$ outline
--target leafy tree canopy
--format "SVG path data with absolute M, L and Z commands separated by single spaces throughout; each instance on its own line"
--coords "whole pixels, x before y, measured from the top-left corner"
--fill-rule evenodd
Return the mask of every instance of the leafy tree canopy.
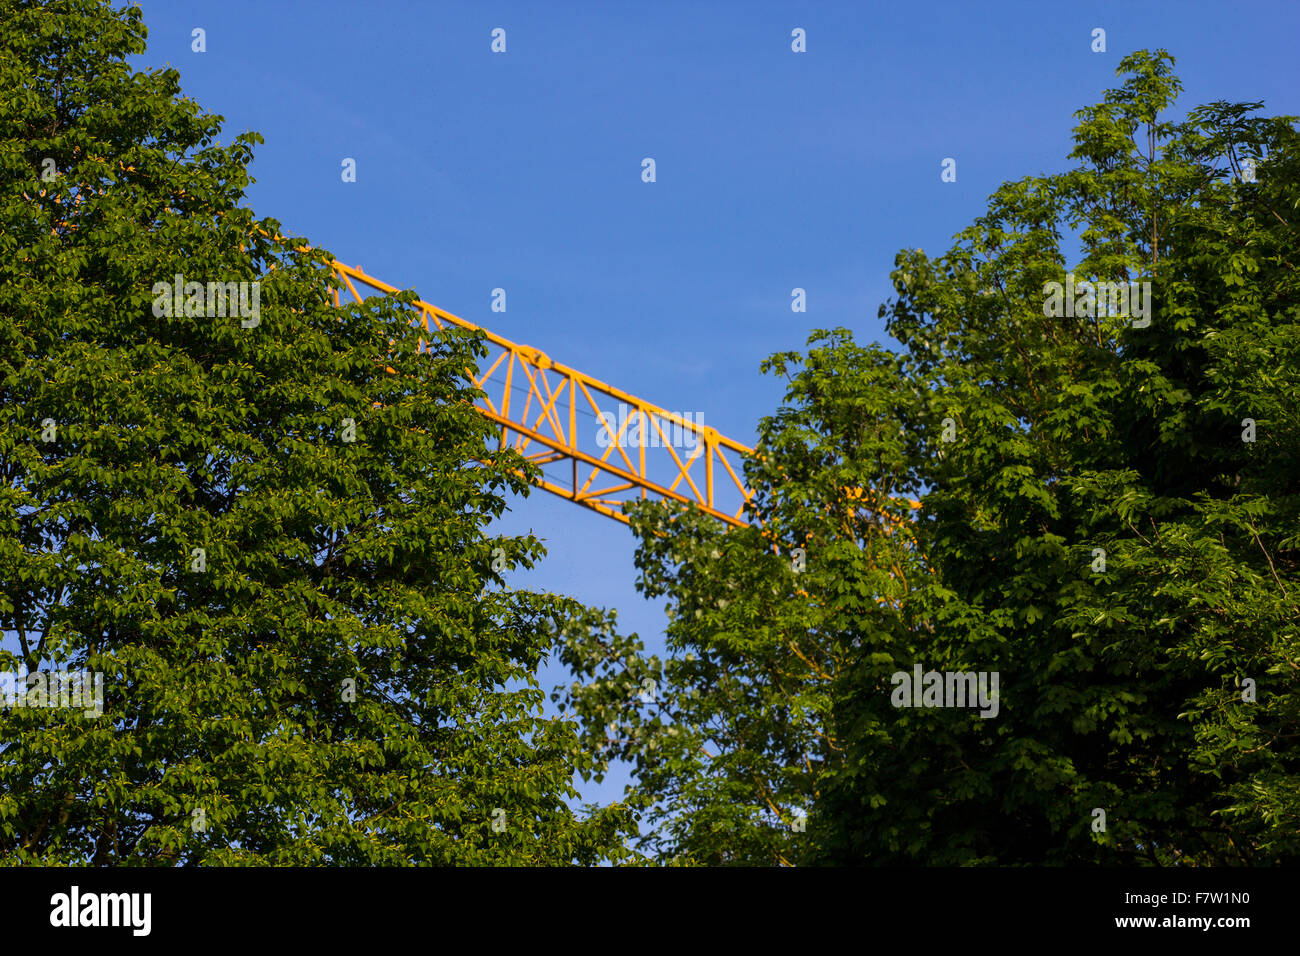
M 574 814 L 575 727 L 544 716 L 535 672 L 557 629 L 592 614 L 566 599 L 505 588 L 499 569 L 534 564 L 542 550 L 535 538 L 488 537 L 483 527 L 505 507 L 504 492 L 527 489 L 525 461 L 487 448 L 491 426 L 470 408 L 477 394 L 464 374 L 485 350 L 473 334 L 412 329 L 412 293 L 336 308 L 329 297 L 329 253 L 279 238 L 281 225 L 242 206 L 256 133 L 218 143 L 222 121 L 182 95 L 175 70 L 132 71 L 125 59 L 146 49 L 140 10 L 97 0 L 0 0 L 0 621 L 5 633 L 0 669 L 27 674 L 102 673 L 102 716 L 42 704 L 49 679 L 25 678 L 23 705 L 0 709 L 0 858 L 48 864 L 238 864 L 589 863 L 620 858 L 633 819 L 623 805 Z
M 783 406 L 761 423 L 759 447 L 747 470 L 758 526 L 734 533 L 661 504 L 637 512 L 643 591 L 669 598 L 669 657 L 646 656 L 639 639 L 592 631 L 571 635 L 564 654 L 583 678 L 556 695 L 586 718 L 585 748 L 635 765 L 633 799 L 652 815 L 647 845 L 670 857 L 697 862 L 927 864 L 1268 864 L 1300 861 L 1300 260 L 1300 146 L 1293 118 L 1257 116 L 1263 104 L 1215 102 L 1167 119 L 1180 88 L 1168 53 L 1140 51 L 1120 63 L 1121 86 L 1076 116 L 1072 169 L 1004 184 L 944 256 L 901 251 L 892 277 L 897 296 L 880 310 L 894 345 L 857 345 L 846 329 L 814 332 L 806 352 L 775 355 L 764 366 L 790 383 Z M 899 706 L 897 675 L 909 675 L 921 671 L 998 675 L 997 708 Z M 629 695 L 650 680 L 658 695 Z

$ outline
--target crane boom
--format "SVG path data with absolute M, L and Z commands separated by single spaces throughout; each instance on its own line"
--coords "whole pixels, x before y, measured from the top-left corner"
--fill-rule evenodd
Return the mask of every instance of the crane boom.
M 735 527 L 745 527 L 744 508 L 750 496 L 741 477 L 742 459 L 753 450 L 702 424 L 699 417 L 668 410 L 553 360 L 540 350 L 514 342 L 421 300 L 416 303 L 420 324 L 427 331 L 449 324 L 484 333 L 490 351 L 480 370 L 469 374 L 484 394 L 474 408 L 499 426 L 499 448 L 511 447 L 543 469 L 537 484 L 547 491 L 619 521 L 629 523 L 620 506 L 626 501 L 651 498 L 693 503 L 701 510 Z M 390 294 L 400 290 L 356 268 L 334 260 L 334 304 L 339 306 L 344 289 L 360 303 L 367 293 Z

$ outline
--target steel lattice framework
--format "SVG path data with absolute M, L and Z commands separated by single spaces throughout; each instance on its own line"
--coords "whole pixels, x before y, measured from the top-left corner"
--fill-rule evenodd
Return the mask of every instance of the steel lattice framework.
M 538 484 L 547 491 L 627 524 L 620 507 L 627 500 L 655 498 L 696 504 L 700 510 L 739 528 L 749 525 L 742 514 L 750 495 L 741 478 L 741 462 L 752 450 L 681 413 L 665 409 L 552 360 L 537 348 L 518 344 L 426 302 L 417 301 L 418 321 L 426 331 L 449 324 L 484 333 L 490 351 L 479 370 L 467 369 L 467 374 L 484 394 L 474 408 L 499 426 L 500 448 L 511 447 L 543 469 Z M 354 267 L 333 261 L 334 305 L 340 305 L 345 291 L 361 302 L 370 294 L 391 294 L 400 290 Z
M 466 369 L 466 374 L 484 394 L 474 408 L 499 426 L 499 448 L 511 447 L 542 469 L 536 484 L 551 493 L 626 524 L 631 523 L 620 507 L 627 501 L 650 498 L 669 499 L 691 504 L 734 527 L 748 527 L 744 512 L 751 495 L 741 478 L 742 460 L 754 451 L 679 412 L 670 411 L 553 360 L 538 349 L 514 342 L 422 300 L 417 300 L 418 322 L 428 332 L 447 323 L 482 333 L 489 347 L 485 370 Z M 345 288 L 358 303 L 369 293 L 386 295 L 402 291 L 357 268 L 331 259 L 334 305 L 340 306 Z M 874 496 L 860 489 L 845 489 L 847 496 L 868 501 Z M 918 501 L 907 501 L 912 509 L 921 508 Z

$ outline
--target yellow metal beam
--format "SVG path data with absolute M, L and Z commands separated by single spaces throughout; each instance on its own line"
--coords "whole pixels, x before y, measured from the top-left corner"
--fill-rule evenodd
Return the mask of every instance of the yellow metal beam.
M 702 511 L 738 528 L 749 526 L 742 514 L 752 494 L 741 480 L 742 460 L 753 450 L 685 416 L 639 398 L 555 361 L 536 348 L 516 343 L 420 299 L 418 321 L 426 331 L 446 323 L 482 332 L 490 346 L 486 371 L 467 369 L 468 376 L 485 393 L 474 408 L 499 426 L 499 448 L 512 447 L 543 469 L 537 486 L 628 525 L 629 521 L 620 509 L 624 502 L 652 497 L 694 504 Z M 388 295 L 400 290 L 360 270 L 332 259 L 334 305 L 339 306 L 344 288 L 359 302 L 366 297 L 362 289 Z M 873 496 L 858 489 L 844 489 L 849 497 L 868 500 Z M 536 443 L 542 451 L 529 450 Z M 916 510 L 920 502 L 908 502 Z
M 741 462 L 751 449 L 680 413 L 670 411 L 555 361 L 536 348 L 516 343 L 421 300 L 417 320 L 426 331 L 449 324 L 484 333 L 490 351 L 481 368 L 466 371 L 484 394 L 474 407 L 499 427 L 499 448 L 512 447 L 542 467 L 544 473 L 536 483 L 545 490 L 624 523 L 629 521 L 620 509 L 625 500 L 666 498 L 697 505 L 700 510 L 736 527 L 748 526 L 742 514 L 750 495 L 741 478 Z M 335 305 L 341 304 L 343 291 L 362 302 L 366 290 L 387 295 L 400 290 L 354 267 L 334 261 Z

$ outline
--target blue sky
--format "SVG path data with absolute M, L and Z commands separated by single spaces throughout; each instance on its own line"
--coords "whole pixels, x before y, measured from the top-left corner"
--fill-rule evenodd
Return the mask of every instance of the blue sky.
M 1124 54 L 1161 46 L 1173 53 L 1185 89 L 1178 111 L 1212 100 L 1263 101 L 1268 114 L 1300 114 L 1300 3 L 1279 2 L 885 3 L 703 2 L 400 2 L 396 0 L 142 0 L 150 50 L 136 65 L 177 67 L 187 94 L 226 119 L 224 141 L 247 129 L 261 132 L 248 204 L 351 264 L 472 321 L 669 409 L 702 413 L 704 422 L 746 445 L 781 399 L 780 381 L 758 375 L 759 362 L 774 351 L 802 348 L 810 328 L 848 327 L 862 341 L 885 337 L 876 310 L 891 294 L 888 273 L 900 247 L 943 252 L 1001 182 L 1065 168 L 1074 111 L 1100 100 Z M 618 609 L 623 626 L 660 647 L 665 610 L 635 592 L 634 539 L 620 524 L 538 490 L 500 523 L 501 533 L 535 532 L 549 547 L 545 563 L 512 583 Z M 586 790 L 594 800 L 616 797 L 622 778 Z M 507 289 L 508 312 L 490 312 L 491 289 Z M 794 287 L 807 289 L 807 314 L 789 308 Z M 957 182 L 940 182 L 941 161 L 957 160 Z M 656 159 L 657 182 L 641 182 L 642 158 Z M 806 30 L 807 53 L 791 52 L 791 30 Z M 490 52 L 492 29 L 506 30 L 506 53 Z M 343 158 L 357 160 L 357 182 L 341 181 Z M 206 53 L 191 51 L 193 28 L 206 30 Z M 1092 53 L 1092 30 L 1106 30 L 1106 53 Z

